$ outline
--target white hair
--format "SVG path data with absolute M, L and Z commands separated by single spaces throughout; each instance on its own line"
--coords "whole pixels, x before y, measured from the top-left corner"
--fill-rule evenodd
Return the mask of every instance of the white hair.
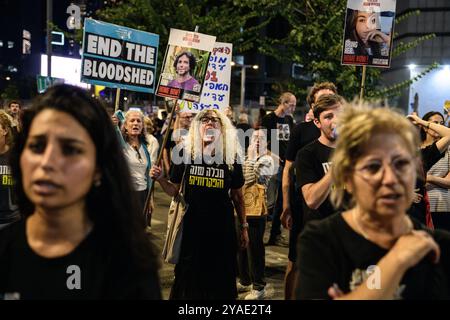
M 214 142 L 215 146 L 215 153 L 214 158 L 216 163 L 225 163 L 229 166 L 231 166 L 237 161 L 242 161 L 242 151 L 237 138 L 237 133 L 229 118 L 224 114 L 216 110 L 207 109 L 209 110 L 204 110 L 198 113 L 192 122 L 186 142 L 187 159 L 194 160 L 195 162 L 200 161 L 204 158 L 203 149 L 203 143 L 200 129 L 201 127 L 201 120 L 207 113 L 212 113 L 219 118 L 221 122 L 220 133 Z

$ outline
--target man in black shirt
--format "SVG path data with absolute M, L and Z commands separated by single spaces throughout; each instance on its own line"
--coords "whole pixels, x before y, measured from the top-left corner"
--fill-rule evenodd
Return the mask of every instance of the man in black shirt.
M 281 217 L 281 221 L 284 227 L 289 229 L 289 259 L 285 276 L 285 299 L 290 299 L 293 292 L 293 286 L 295 278 L 296 244 L 298 236 L 302 228 L 302 204 L 301 194 L 295 184 L 294 169 L 293 165 L 298 151 L 306 145 L 320 137 L 320 131 L 316 126 L 312 120 L 313 116 L 312 110 L 314 104 L 319 97 L 325 94 L 337 94 L 337 87 L 331 82 L 323 82 L 314 85 L 307 96 L 307 102 L 310 107 L 311 122 L 302 122 L 294 126 L 287 148 L 285 166 L 284 166 L 282 182 L 283 198 L 283 209 Z
M 317 101 L 314 108 L 314 124 L 320 129 L 321 133 L 320 137 L 300 150 L 297 155 L 296 164 L 297 180 L 304 199 L 303 205 L 305 222 L 315 219 L 322 219 L 332 214 L 334 210 L 329 200 L 329 195 L 332 183 L 330 165 L 329 160 L 332 152 L 336 145 L 336 135 L 335 133 L 337 116 L 342 107 L 342 98 L 337 95 L 323 95 Z
M 270 151 L 280 157 L 280 167 L 277 176 L 277 183 L 278 193 L 275 206 L 273 210 L 272 226 L 268 245 L 274 245 L 281 232 L 281 224 L 280 217 L 282 209 L 282 183 L 281 179 L 285 160 L 285 155 L 290 136 L 291 129 L 293 125 L 293 119 L 291 115 L 294 111 L 296 106 L 296 98 L 291 92 L 284 92 L 279 99 L 279 104 L 275 111 L 266 115 L 262 120 L 262 127 L 268 130 L 267 137 Z M 272 137 L 273 132 L 275 137 Z

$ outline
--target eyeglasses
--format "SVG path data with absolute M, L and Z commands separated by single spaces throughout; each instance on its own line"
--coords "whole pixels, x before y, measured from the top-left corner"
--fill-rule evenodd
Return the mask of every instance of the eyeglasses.
M 206 117 L 202 117 L 200 120 L 202 124 L 208 124 L 206 123 L 211 122 L 213 124 L 221 123 L 221 122 L 220 118 L 216 117 L 208 117 L 204 116 Z
M 370 160 L 359 168 L 355 168 L 355 173 L 359 174 L 362 178 L 369 182 L 374 183 L 380 183 L 385 175 L 386 169 L 386 165 L 380 160 Z M 403 179 L 411 174 L 414 169 L 414 162 L 413 158 L 407 157 L 400 157 L 393 159 L 390 163 L 386 164 L 391 167 L 391 169 L 394 173 L 398 179 Z

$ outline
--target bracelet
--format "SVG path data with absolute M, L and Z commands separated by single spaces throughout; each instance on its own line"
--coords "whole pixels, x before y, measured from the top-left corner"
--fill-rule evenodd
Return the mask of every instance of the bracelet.
M 244 229 L 249 228 L 249 224 L 246 222 L 244 223 L 242 223 L 240 227 L 242 228 L 240 229 Z

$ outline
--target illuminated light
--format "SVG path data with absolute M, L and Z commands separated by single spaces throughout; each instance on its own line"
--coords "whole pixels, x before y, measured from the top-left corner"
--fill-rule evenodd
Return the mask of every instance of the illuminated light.
M 253 65 L 252 68 L 256 70 L 259 69 L 259 65 Z
M 5 79 L 8 81 L 11 80 L 11 79 L 8 75 Z
M 409 64 L 408 67 L 410 70 L 414 70 L 417 66 L 414 64 Z
M 64 83 L 73 85 L 88 89 L 90 88 L 90 84 L 80 82 L 81 64 L 81 59 L 77 59 L 57 56 L 53 55 L 51 59 L 51 69 L 52 77 L 64 79 Z M 47 76 L 47 57 L 44 53 L 41 56 L 41 76 Z
M 126 101 L 129 99 L 126 97 L 122 98 Z
M 230 64 L 232 65 L 230 66 L 235 66 L 237 64 L 233 61 L 232 60 Z

